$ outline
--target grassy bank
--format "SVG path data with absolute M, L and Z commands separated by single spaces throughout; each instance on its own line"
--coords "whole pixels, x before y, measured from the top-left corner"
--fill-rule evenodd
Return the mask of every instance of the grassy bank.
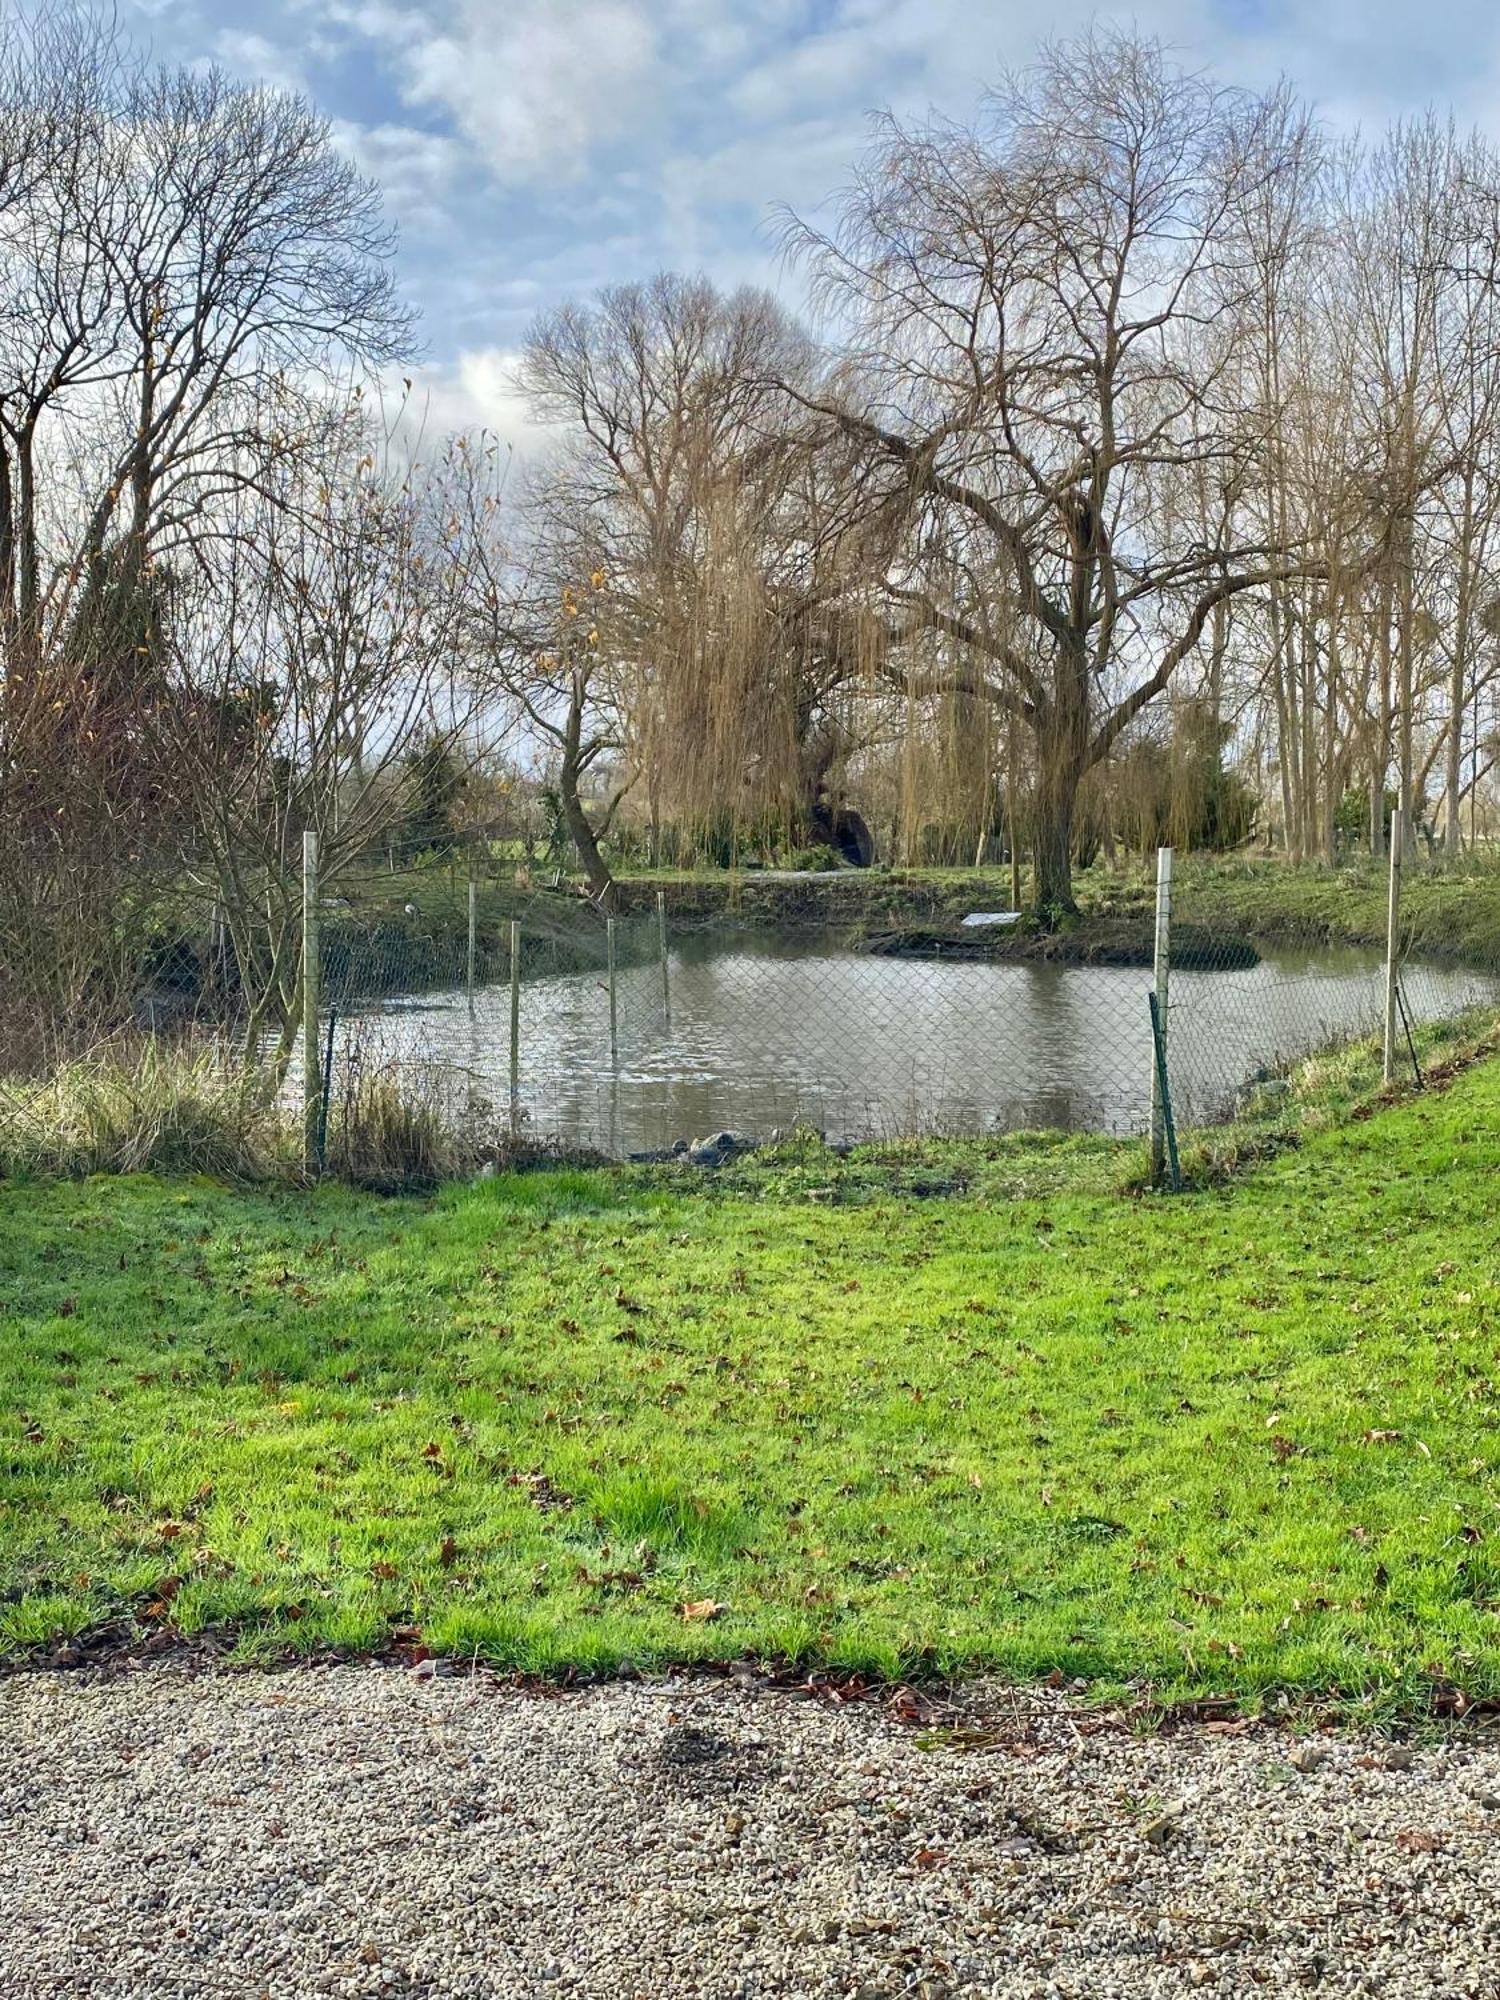
M 966 912 L 1010 907 L 1009 869 L 846 870 L 831 876 L 712 871 L 624 875 L 619 882 L 621 963 L 654 955 L 656 897 L 663 895 L 674 935 L 724 926 L 770 931 L 814 931 L 855 943 L 903 932 L 952 933 Z M 332 994 L 422 991 L 463 983 L 467 958 L 468 892 L 465 867 L 434 856 L 389 875 L 377 869 L 333 900 L 323 916 L 327 990 Z M 1365 861 L 1337 870 L 1289 867 L 1277 857 L 1184 856 L 1176 863 L 1175 922 L 1225 937 L 1384 945 L 1386 911 L 1386 871 Z M 481 982 L 508 978 L 510 923 L 520 923 L 522 960 L 527 975 L 599 971 L 605 960 L 604 926 L 571 883 L 491 863 L 476 884 L 476 965 Z M 1155 867 L 1134 864 L 1080 870 L 1075 881 L 1080 920 L 1056 935 L 1030 929 L 986 933 L 983 940 L 997 956 L 1140 958 L 1149 955 Z M 1408 946 L 1420 955 L 1500 967 L 1500 867 L 1485 865 L 1448 871 L 1418 866 L 1408 873 L 1403 909 Z
M 1258 937 L 1385 946 L 1388 882 L 1386 868 L 1366 861 L 1340 869 L 1292 868 L 1273 858 L 1233 860 L 1189 856 L 1177 863 L 1174 885 L 1174 915 L 1216 931 Z M 1421 864 L 1406 870 L 1401 905 L 1403 943 L 1414 955 L 1492 968 L 1500 965 L 1500 868 L 1488 863 L 1445 870 Z M 1088 918 L 1145 917 L 1153 905 L 1154 879 L 1138 867 L 1119 876 L 1092 870 L 1080 882 L 1080 903 Z
M 412 1643 L 543 1670 L 762 1652 L 878 1669 L 1082 1674 L 1105 1686 L 1145 1680 L 1167 1695 L 1290 1689 L 1422 1709 L 1439 1683 L 1500 1695 L 1500 1500 L 1493 1190 L 1500 1159 L 1500 1065 L 1489 1062 L 1428 1099 L 1320 1132 L 1227 1186 L 1176 1200 L 1124 1200 L 1114 1189 L 1134 1151 L 1098 1141 L 1017 1140 L 832 1163 L 793 1150 L 708 1187 L 612 1173 L 503 1177 L 417 1204 L 327 1189 L 311 1196 L 150 1177 L 0 1189 L 0 1640 L 11 1655 L 123 1616 L 151 1628 L 230 1628 L 244 1653 Z
M 953 926 L 967 910 L 1008 908 L 1011 878 L 1005 868 L 850 872 L 834 879 L 789 880 L 740 877 L 637 878 L 622 885 L 626 908 L 646 910 L 661 887 L 675 919 L 699 924 L 727 914 L 737 922 L 765 925 L 823 925 L 863 937 L 889 929 Z M 1275 856 L 1182 856 L 1175 863 L 1174 910 L 1175 920 L 1227 936 L 1384 946 L 1386 930 L 1387 875 L 1384 865 L 1362 860 L 1341 868 L 1291 867 Z M 1403 936 L 1416 955 L 1490 967 L 1500 966 L 1500 868 L 1488 863 L 1444 869 L 1421 863 L 1408 870 L 1402 895 Z M 1135 864 L 1080 870 L 1075 881 L 1082 934 L 1132 927 L 1146 937 L 1154 904 L 1154 866 Z M 996 938 L 1000 951 L 1027 948 L 1017 937 Z

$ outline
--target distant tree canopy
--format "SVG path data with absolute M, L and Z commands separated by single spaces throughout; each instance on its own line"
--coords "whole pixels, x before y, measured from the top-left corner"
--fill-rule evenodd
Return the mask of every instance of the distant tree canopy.
M 886 859 L 911 858 L 922 826 L 968 827 L 976 847 L 1003 792 L 1025 824 L 1034 903 L 1046 912 L 1072 907 L 1072 869 L 1106 805 L 1127 845 L 1159 832 L 1231 845 L 1258 823 L 1296 855 L 1333 853 L 1339 804 L 1356 783 L 1373 802 L 1365 837 L 1381 845 L 1388 779 L 1413 817 L 1441 817 L 1450 852 L 1491 773 L 1496 739 L 1500 169 L 1487 146 L 1429 117 L 1366 145 L 1332 145 L 1286 89 L 1247 94 L 1180 68 L 1152 41 L 1103 31 L 1044 49 L 1033 66 L 1000 80 L 972 122 L 884 120 L 824 231 L 787 217 L 785 237 L 838 339 L 819 347 L 769 297 L 664 276 L 545 314 L 527 345 L 520 380 L 559 440 L 539 514 L 554 544 L 585 521 L 607 581 L 601 627 L 611 658 L 590 677 L 629 796 L 624 813 L 649 825 L 783 822 L 785 846 L 829 837 L 831 812 L 885 827 Z
M 1180 704 L 1172 719 L 1171 734 L 1163 740 L 1143 736 L 1132 742 L 1116 761 L 1110 774 L 1108 806 L 1116 833 L 1125 845 L 1144 855 L 1164 844 L 1187 849 L 1222 850 L 1239 846 L 1252 835 L 1257 801 L 1242 777 L 1224 766 L 1224 751 L 1231 732 L 1200 697 Z
M 402 773 L 407 804 L 398 837 L 405 852 L 450 854 L 458 843 L 460 810 L 469 786 L 468 774 L 453 744 L 440 737 L 424 742 L 407 755 Z

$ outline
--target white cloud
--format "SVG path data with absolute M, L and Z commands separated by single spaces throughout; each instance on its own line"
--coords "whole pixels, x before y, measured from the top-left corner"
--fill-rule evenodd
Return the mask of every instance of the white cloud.
M 420 367 L 408 377 L 388 376 L 383 387 L 387 412 L 411 448 L 430 452 L 452 435 L 485 432 L 519 463 L 540 456 L 553 434 L 532 421 L 514 378 L 520 355 L 514 350 L 491 347 L 465 351 L 453 362 Z
M 308 85 L 303 71 L 287 49 L 279 46 L 260 33 L 221 28 L 214 40 L 213 53 L 216 61 L 235 76 L 293 94 L 308 95 Z
M 427 306 L 433 347 L 457 359 L 423 377 L 424 392 L 459 424 L 486 410 L 518 438 L 528 430 L 517 403 L 500 389 L 494 358 L 513 351 L 537 307 L 664 267 L 702 269 L 725 286 L 747 279 L 775 284 L 795 306 L 802 279 L 780 269 L 767 219 L 778 202 L 811 215 L 844 184 L 867 141 L 867 113 L 888 106 L 907 119 L 935 111 L 965 118 L 1006 66 L 1029 63 L 1044 37 L 1074 35 L 1100 19 L 1161 36 L 1188 65 L 1207 67 L 1227 81 L 1263 86 L 1284 71 L 1334 125 L 1374 124 L 1433 99 L 1500 132 L 1500 18 L 1486 0 L 1250 0 L 1055 0 L 1041 13 L 1025 0 L 198 0 L 226 62 L 268 76 L 279 47 L 285 81 L 300 58 L 345 114 L 336 134 L 383 189 L 402 232 L 402 278 Z
M 381 190 L 387 211 L 406 231 L 446 228 L 452 194 L 465 164 L 465 148 L 452 136 L 397 123 L 365 125 L 340 120 L 332 123 L 333 140 Z
M 481 0 L 463 0 L 449 29 L 410 52 L 405 92 L 413 103 L 443 104 L 501 183 L 576 179 L 583 174 L 593 153 L 634 128 L 647 113 L 660 79 L 655 38 L 644 8 L 624 0 L 521 0 L 500 10 Z

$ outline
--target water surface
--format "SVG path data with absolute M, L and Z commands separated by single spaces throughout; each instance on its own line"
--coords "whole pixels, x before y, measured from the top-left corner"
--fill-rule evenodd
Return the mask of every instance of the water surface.
M 532 975 L 521 981 L 519 1114 L 529 1129 L 626 1155 L 727 1128 L 763 1138 L 804 1118 L 838 1139 L 913 1132 L 966 1134 L 1039 1126 L 1124 1133 L 1145 1129 L 1151 1089 L 1147 969 L 882 958 L 816 941 L 753 935 L 678 944 L 669 954 L 670 1020 L 664 1017 L 660 963 L 623 965 L 617 974 L 615 1048 L 611 1051 L 607 978 L 599 972 Z M 1320 1047 L 1375 1030 L 1383 1017 L 1383 964 L 1378 951 L 1284 948 L 1243 970 L 1173 972 L 1169 1035 L 1174 1104 L 1183 1126 L 1222 1115 L 1246 1080 Z M 479 989 L 472 1014 L 462 990 L 393 999 L 354 1011 L 337 1029 L 338 1059 L 437 1066 L 505 1115 L 510 1103 L 510 989 L 507 983 Z M 1427 1021 L 1497 997 L 1498 981 L 1466 970 L 1419 964 L 1405 967 L 1402 986 L 1412 1018 Z

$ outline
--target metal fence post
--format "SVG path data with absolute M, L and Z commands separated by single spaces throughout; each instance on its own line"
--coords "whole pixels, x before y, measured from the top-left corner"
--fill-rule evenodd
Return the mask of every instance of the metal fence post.
M 667 929 L 664 892 L 658 890 L 656 894 L 657 927 L 664 1023 L 669 1026 L 671 1010 L 670 999 L 670 980 Z
M 1385 973 L 1383 1063 L 1383 1078 L 1389 1084 L 1395 1075 L 1398 1014 L 1397 972 L 1399 949 L 1399 922 L 1402 866 L 1406 832 L 1404 812 L 1399 808 L 1392 813 L 1389 859 L 1387 946 Z
M 1154 950 L 1154 992 L 1158 1025 L 1152 1047 L 1150 1132 L 1151 1173 L 1153 1181 L 1160 1181 L 1166 1163 L 1166 1105 L 1162 1082 L 1167 1060 L 1168 1014 L 1169 997 L 1171 896 L 1173 848 L 1161 846 L 1158 850 Z
M 510 1092 L 512 1121 L 515 1121 L 519 1092 L 520 1070 L 520 1002 L 521 928 L 519 920 L 511 920 L 510 931 Z
M 476 965 L 477 955 L 477 885 L 471 860 L 468 883 L 466 983 L 468 1010 L 472 1017 L 475 1010 Z
M 318 1173 L 322 1114 L 323 1080 L 320 1053 L 320 965 L 318 835 L 312 831 L 303 832 L 302 1011 L 303 1069 L 303 1130 L 305 1171 L 311 1177 Z
M 612 916 L 606 919 L 610 1054 L 612 1062 L 617 1059 L 616 919 Z

